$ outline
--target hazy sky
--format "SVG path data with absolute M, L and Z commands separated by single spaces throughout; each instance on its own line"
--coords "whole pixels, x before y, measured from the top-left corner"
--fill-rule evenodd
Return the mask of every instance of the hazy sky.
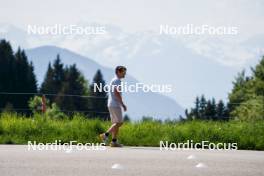
M 264 29 L 264 0 L 200 0 L 111 0 L 49 0 L 42 1 L 38 0 L 11 0 L 5 1 L 1 0 L 0 13 L 0 23 L 6 23 L 15 25 L 27 30 L 27 25 L 35 25 L 72 24 L 82 24 L 94 22 L 105 25 L 106 24 L 119 27 L 122 31 L 129 32 L 148 31 L 150 30 L 158 33 L 161 24 L 179 26 L 187 25 L 185 24 L 220 26 L 233 27 L 238 27 L 238 35 L 232 36 L 218 36 L 214 37 L 229 43 L 223 43 L 221 48 L 225 48 L 225 57 L 216 59 L 224 64 L 236 66 L 236 62 L 241 68 L 252 55 L 251 53 L 247 53 L 244 49 L 238 48 L 240 44 L 237 42 L 245 41 L 251 37 L 256 37 L 259 35 L 264 35 L 263 29 Z M 191 47 L 198 51 L 205 48 L 195 39 L 191 39 L 196 42 Z M 79 46 L 72 46 L 72 49 L 76 51 L 74 48 L 79 48 Z M 213 44 L 208 43 L 210 48 Z M 181 35 L 178 37 L 186 37 Z M 77 51 L 85 54 L 85 52 Z M 240 62 L 237 58 L 241 58 Z
M 113 38 L 100 40 L 88 41 L 82 37 L 78 40 L 74 40 L 62 38 L 57 39 L 47 38 L 31 40 L 29 47 L 33 47 L 43 45 L 56 45 L 60 47 L 64 47 L 94 59 L 103 65 L 112 67 L 121 63 L 124 55 L 128 55 L 139 50 L 140 45 L 145 47 L 144 38 L 148 39 L 146 31 L 153 31 L 158 33 L 160 25 L 167 25 L 182 26 L 187 24 L 219 26 L 231 26 L 238 27 L 238 35 L 232 36 L 219 36 L 213 37 L 201 36 L 190 38 L 185 38 L 185 36 L 179 36 L 186 46 L 190 48 L 199 55 L 212 59 L 226 66 L 239 70 L 243 68 L 248 68 L 250 60 L 256 60 L 264 51 L 264 47 L 261 46 L 262 52 L 256 51 L 255 42 L 262 46 L 264 35 L 264 0 L 160 0 L 57 0 L 47 0 L 43 1 L 37 0 L 0 0 L 0 24 L 12 24 L 26 30 L 28 25 L 80 24 L 94 23 L 116 27 L 121 30 L 122 36 L 114 35 L 109 37 L 122 37 L 127 35 L 132 37 L 125 38 L 130 45 L 128 51 L 121 45 L 123 41 Z M 219 98 L 223 98 L 227 95 L 226 91 L 230 89 L 231 83 L 224 88 L 220 88 L 211 94 Z M 181 103 L 185 105 L 190 105 L 194 96 L 200 92 L 186 92 L 191 98 L 182 97 Z M 155 81 L 153 76 L 149 77 L 138 72 L 138 75 L 134 74 L 136 78 L 142 81 Z M 138 37 L 140 41 L 134 41 L 133 34 L 138 32 L 143 32 Z M 248 45 L 247 39 L 254 42 Z M 233 79 L 233 75 L 228 78 L 220 78 L 223 79 Z M 134 68 L 134 73 L 137 73 L 137 68 Z M 188 85 L 183 85 L 182 90 Z M 118 54 L 122 51 L 123 55 Z M 176 97 L 176 101 L 180 98 Z
M 37 0 L 9 0 L 7 1 L 1 0 L 0 22 L 5 22 L 15 24 L 22 26 L 26 24 L 43 24 L 66 23 L 73 24 L 84 21 L 91 21 L 107 23 L 117 25 L 128 31 L 147 30 L 157 30 L 160 24 L 166 24 L 177 25 L 190 23 L 195 24 L 226 25 L 239 26 L 241 35 L 246 36 L 263 32 L 264 26 L 263 14 L 264 4 L 264 0 L 223 0 L 219 1 L 215 0 L 128 0 L 62 0 L 47 0 L 43 1 Z

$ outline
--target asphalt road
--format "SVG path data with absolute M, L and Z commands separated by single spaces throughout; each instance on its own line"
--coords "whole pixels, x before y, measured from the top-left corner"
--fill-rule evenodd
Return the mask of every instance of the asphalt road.
M 137 176 L 141 175 L 148 176 L 164 176 L 168 175 L 191 176 L 208 176 L 245 176 L 249 175 L 254 176 L 259 176 L 264 175 L 264 151 L 218 151 L 206 150 L 202 151 L 192 150 L 161 151 L 157 148 L 132 147 L 116 148 L 108 148 L 102 151 L 89 151 L 85 150 L 79 151 L 75 150 L 69 151 L 54 151 L 50 150 L 46 151 L 27 151 L 27 145 L 0 145 L 0 175 L 3 176 L 64 176 L 102 176 L 106 175 L 133 176 Z

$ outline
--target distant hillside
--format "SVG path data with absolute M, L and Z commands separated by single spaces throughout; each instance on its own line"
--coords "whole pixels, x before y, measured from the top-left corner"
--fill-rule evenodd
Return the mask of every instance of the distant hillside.
M 44 46 L 26 50 L 26 53 L 28 57 L 33 63 L 35 67 L 35 72 L 37 76 L 39 86 L 42 82 L 49 62 L 53 62 L 57 54 L 60 54 L 62 62 L 67 65 L 75 63 L 82 72 L 86 78 L 90 83 L 96 71 L 96 70 L 100 69 L 102 72 L 106 81 L 109 82 L 114 75 L 114 70 L 100 65 L 91 59 L 80 55 L 69 50 L 53 46 Z M 125 101 L 127 102 L 128 110 L 127 114 L 134 120 L 139 119 L 143 116 L 147 116 L 148 115 L 153 116 L 156 118 L 164 119 L 167 118 L 178 118 L 180 114 L 183 115 L 185 110 L 176 102 L 172 99 L 163 95 L 155 93 L 146 93 L 140 92 L 138 93 L 128 93 L 124 94 Z M 128 74 L 125 80 L 128 84 L 139 82 Z

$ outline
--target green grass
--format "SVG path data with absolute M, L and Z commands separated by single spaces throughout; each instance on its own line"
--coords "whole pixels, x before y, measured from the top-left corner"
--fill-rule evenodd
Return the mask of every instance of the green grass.
M 175 143 L 185 142 L 188 140 L 193 140 L 194 142 L 209 141 L 213 143 L 237 143 L 239 149 L 264 150 L 264 121 L 256 121 L 252 122 L 238 121 L 221 122 L 209 121 L 192 121 L 173 123 L 163 123 L 152 121 L 143 122 L 125 123 L 120 130 L 120 135 L 119 139 L 124 145 L 135 146 L 159 146 L 159 141 L 167 141 Z M 61 140 L 62 142 L 77 141 L 81 143 L 98 143 L 98 135 L 106 130 L 110 126 L 110 122 L 104 122 L 97 119 L 86 119 L 80 115 L 76 115 L 71 119 L 56 120 L 37 115 L 31 118 L 27 118 L 20 115 L 4 113 L 0 115 L 0 144 L 27 144 L 29 140 L 44 143 L 53 142 L 56 140 Z

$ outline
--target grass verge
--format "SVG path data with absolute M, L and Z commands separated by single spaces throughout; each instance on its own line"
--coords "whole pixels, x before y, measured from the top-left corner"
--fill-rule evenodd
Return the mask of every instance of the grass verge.
M 216 121 L 190 121 L 174 123 L 162 123 L 155 121 L 147 121 L 145 122 L 132 122 L 125 123 L 120 130 L 120 135 L 119 139 L 124 145 L 135 146 L 159 146 L 161 141 L 167 141 L 170 143 L 181 143 L 191 139 L 194 142 L 208 141 L 214 143 L 237 143 L 238 149 L 259 150 L 264 150 L 264 121 L 253 121 L 255 122 L 237 121 L 222 122 Z M 31 118 L 27 118 L 21 115 L 4 113 L 0 115 L 0 144 L 26 144 L 30 141 L 34 141 L 44 143 L 54 142 L 56 140 L 61 140 L 62 142 L 77 141 L 81 143 L 98 143 L 98 135 L 106 130 L 110 126 L 110 122 L 101 121 L 98 119 L 87 119 L 80 115 L 76 115 L 71 119 L 66 119 L 60 120 L 52 119 L 38 115 Z

